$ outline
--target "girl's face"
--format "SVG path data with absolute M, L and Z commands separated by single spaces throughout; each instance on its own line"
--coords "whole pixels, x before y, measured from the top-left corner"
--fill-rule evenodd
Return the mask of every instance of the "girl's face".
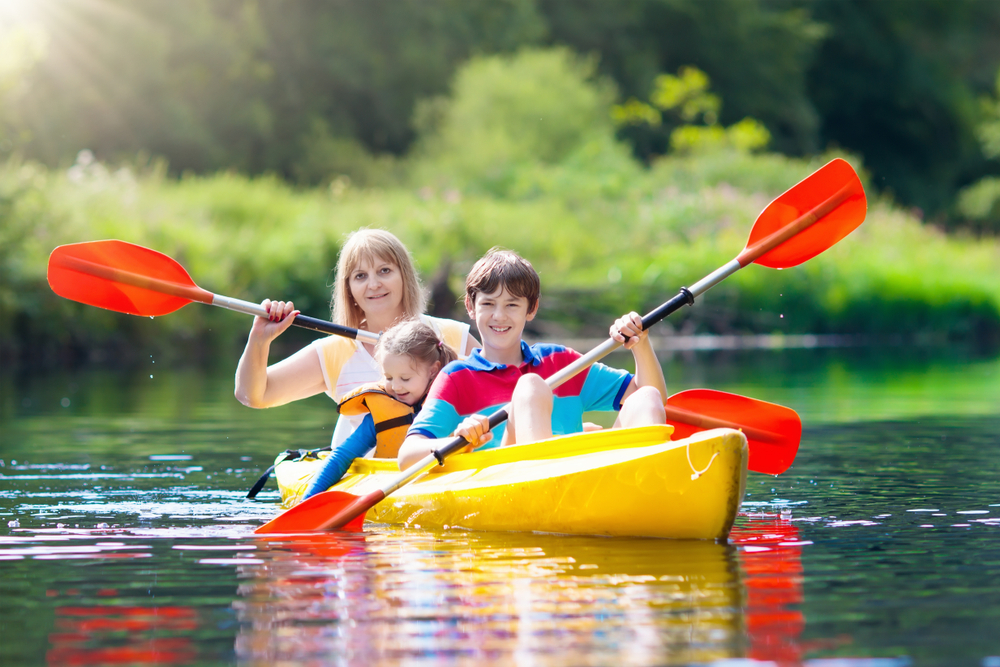
M 431 364 L 424 364 L 405 354 L 386 354 L 380 361 L 387 392 L 398 400 L 412 406 L 421 400 L 426 394 L 431 382 L 441 367 L 441 363 L 437 361 Z
M 372 260 L 364 259 L 353 269 L 348 278 L 351 295 L 369 320 L 395 319 L 402 314 L 403 286 L 402 274 L 396 264 L 381 258 L 373 258 Z

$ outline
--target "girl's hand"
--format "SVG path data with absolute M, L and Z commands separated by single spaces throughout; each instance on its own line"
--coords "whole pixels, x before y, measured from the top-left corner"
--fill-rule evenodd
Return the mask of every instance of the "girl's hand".
M 454 431 L 454 435 L 463 437 L 471 444 L 463 450 L 467 452 L 485 444 L 493 439 L 493 434 L 490 430 L 488 416 L 475 414 L 464 419 Z
M 294 302 L 272 301 L 266 298 L 261 304 L 268 312 L 268 317 L 256 317 L 250 335 L 256 334 L 262 336 L 269 342 L 273 340 L 289 328 L 300 311 L 294 309 Z
M 625 349 L 630 349 L 647 338 L 647 333 L 642 327 L 642 320 L 640 315 L 633 311 L 617 319 L 610 329 L 610 337 L 624 345 Z

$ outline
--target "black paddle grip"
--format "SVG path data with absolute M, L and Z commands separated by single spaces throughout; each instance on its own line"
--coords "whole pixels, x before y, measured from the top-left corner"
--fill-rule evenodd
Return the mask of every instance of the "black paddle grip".
M 296 316 L 293 324 L 299 327 L 323 333 L 332 334 L 354 339 L 357 337 L 357 330 L 353 328 L 314 318 L 300 314 Z
M 462 437 L 456 437 L 451 441 L 439 449 L 432 452 L 440 465 L 443 465 L 445 458 L 468 445 L 468 441 Z M 507 410 L 502 408 L 491 414 L 488 422 L 491 430 L 508 419 L 508 415 Z
M 642 320 L 643 330 L 647 330 L 654 325 L 669 315 L 686 305 L 692 305 L 696 299 L 694 295 L 687 287 L 682 287 L 677 295 L 641 318 Z

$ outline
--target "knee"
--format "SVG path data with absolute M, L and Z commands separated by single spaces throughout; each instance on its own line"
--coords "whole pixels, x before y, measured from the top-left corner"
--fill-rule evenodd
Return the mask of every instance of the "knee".
M 662 396 L 656 388 L 650 387 L 640 387 L 623 403 L 623 412 L 628 412 L 638 417 L 641 416 L 642 422 L 649 424 L 665 424 L 666 418 Z
M 525 400 L 529 401 L 534 405 L 551 405 L 553 400 L 551 389 L 539 375 L 529 373 L 521 377 L 516 384 L 513 395 L 513 400 Z

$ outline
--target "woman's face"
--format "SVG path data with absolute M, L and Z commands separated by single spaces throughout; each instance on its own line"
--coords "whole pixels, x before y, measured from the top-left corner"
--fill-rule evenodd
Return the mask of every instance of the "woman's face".
M 354 300 L 364 313 L 367 320 L 393 320 L 402 315 L 402 303 L 404 293 L 402 275 L 397 265 L 390 261 L 377 257 L 370 260 L 364 259 L 355 267 L 348 277 L 350 291 Z

